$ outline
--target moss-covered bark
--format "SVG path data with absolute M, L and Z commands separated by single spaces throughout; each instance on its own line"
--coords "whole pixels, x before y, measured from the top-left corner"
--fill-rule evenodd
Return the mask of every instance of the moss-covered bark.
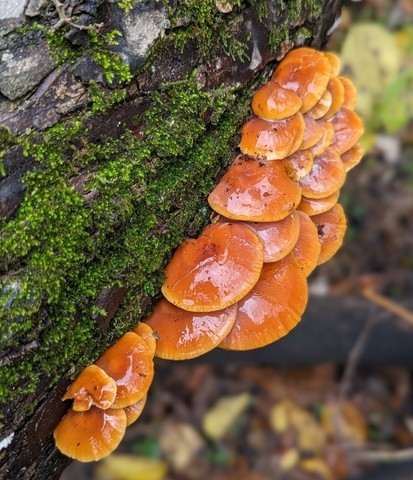
M 6 135 L 5 158 L 26 163 L 19 181 L 24 183 L 24 193 L 1 224 L 0 247 L 1 290 L 0 309 L 0 401 L 4 418 L 1 438 L 15 432 L 12 455 L 0 457 L 0 473 L 8 475 L 30 465 L 29 472 L 9 478 L 39 478 L 40 470 L 52 479 L 53 464 L 58 471 L 63 463 L 50 446 L 50 433 L 62 412 L 57 395 L 75 374 L 147 313 L 158 296 L 164 267 L 175 247 L 188 235 L 196 235 L 209 218 L 206 196 L 236 151 L 237 131 L 248 113 L 250 92 L 270 70 L 272 60 L 279 58 L 297 43 L 308 42 L 320 46 L 339 11 L 340 2 L 311 0 L 230 2 L 234 9 L 228 14 L 219 13 L 213 0 L 172 2 L 165 7 L 170 21 L 170 28 L 156 42 L 146 63 L 130 76 L 111 51 L 105 52 L 103 44 L 95 39 L 95 51 L 108 83 L 118 78 L 119 86 L 86 84 L 88 102 L 75 114 L 67 115 L 53 126 L 40 132 L 36 129 Z M 35 442 L 36 435 L 42 447 L 22 453 L 22 441 Z M 62 36 L 48 34 L 50 43 L 62 41 Z M 51 420 L 44 427 L 39 419 L 45 415 Z M 72 56 L 64 49 L 63 62 Z

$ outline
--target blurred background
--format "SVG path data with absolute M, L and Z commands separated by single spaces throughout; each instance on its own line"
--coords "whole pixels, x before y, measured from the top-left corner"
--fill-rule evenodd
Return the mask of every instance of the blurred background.
M 192 363 L 160 363 L 143 413 L 138 422 L 128 428 L 123 442 L 114 454 L 95 464 L 73 463 L 62 475 L 61 480 L 260 480 L 275 479 L 298 480 L 340 480 L 356 478 L 366 480 L 413 480 L 413 403 L 411 399 L 413 350 L 410 364 L 386 365 L 377 359 L 369 366 L 360 360 L 362 351 L 374 328 L 374 317 L 382 315 L 377 303 L 383 300 L 389 304 L 408 335 L 412 333 L 407 319 L 396 309 L 413 299 L 413 0 L 367 0 L 346 3 L 339 26 L 332 35 L 328 48 L 340 54 L 343 74 L 351 78 L 358 88 L 357 110 L 364 119 L 366 131 L 362 141 L 366 154 L 360 165 L 350 173 L 340 198 L 346 210 L 349 222 L 345 245 L 334 258 L 313 272 L 310 283 L 313 296 L 356 296 L 366 287 L 379 293 L 379 300 L 373 298 L 371 313 L 361 317 L 364 323 L 346 359 L 341 362 L 329 361 L 309 367 L 281 368 L 268 362 L 258 362 L 246 351 L 242 364 Z

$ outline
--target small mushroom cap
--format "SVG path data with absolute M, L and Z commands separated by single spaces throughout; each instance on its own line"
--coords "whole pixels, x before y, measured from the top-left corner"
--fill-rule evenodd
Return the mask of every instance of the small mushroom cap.
M 332 52 L 328 51 L 324 52 L 322 52 L 324 56 L 329 62 L 332 70 L 331 69 L 331 74 L 335 76 L 339 74 L 341 66 L 341 62 L 340 59 L 338 55 Z
M 305 276 L 308 277 L 315 268 L 316 268 L 321 250 L 321 245 L 319 240 L 317 228 L 308 215 L 303 212 L 298 212 L 300 221 L 300 234 L 297 242 L 293 250 L 293 253 L 297 260 Z
M 152 381 L 154 373 L 154 367 L 151 352 L 146 342 L 138 335 L 132 332 L 128 332 L 119 339 L 113 346 L 106 350 L 100 358 L 95 363 L 114 379 L 117 385 L 117 395 L 115 401 L 112 405 L 112 408 L 122 408 L 130 405 L 136 402 L 146 394 Z
M 263 246 L 257 235 L 245 225 L 229 223 L 216 223 L 206 227 L 198 238 L 185 241 L 176 250 L 165 271 L 166 278 L 162 287 L 162 293 L 172 303 L 183 309 L 194 312 L 204 312 L 221 310 L 235 303 L 249 292 L 258 280 L 263 263 Z
M 248 350 L 258 348 L 270 344 L 287 334 L 299 321 L 304 311 L 308 297 L 308 291 L 306 279 L 301 269 L 293 255 L 289 254 L 280 261 L 264 265 L 260 279 L 251 292 L 239 302 L 237 318 L 233 327 L 230 332 L 220 345 L 221 348 L 232 350 Z
M 242 222 L 252 229 L 258 236 L 262 242 L 264 249 L 264 263 L 269 263 L 277 261 L 289 254 L 292 250 L 298 239 L 300 228 L 299 218 L 297 212 L 293 211 L 292 213 L 282 220 L 275 222 Z M 229 220 L 224 217 L 220 216 L 219 221 L 221 222 Z
M 300 188 L 301 186 L 303 196 L 310 198 L 324 198 L 329 196 L 338 191 L 344 184 L 346 176 L 344 165 L 339 156 L 334 149 L 330 148 L 321 155 L 314 158 L 313 166 L 310 172 L 299 183 Z
M 299 181 L 304 177 L 309 174 L 313 165 L 313 156 L 310 150 L 299 150 L 283 160 L 288 176 L 294 181 Z
M 297 209 L 303 212 L 310 216 L 317 215 L 325 212 L 333 207 L 337 202 L 339 198 L 340 192 L 339 190 L 328 197 L 317 199 L 313 199 L 302 197 L 300 204 Z
M 197 357 L 211 350 L 217 346 L 229 332 L 235 321 L 237 309 L 237 304 L 232 305 L 223 310 L 211 312 L 189 312 L 178 307 L 172 304 L 165 299 L 161 299 L 156 306 L 154 311 L 146 321 L 156 333 L 159 338 L 157 342 L 156 356 L 164 359 L 173 360 L 183 360 Z
M 293 115 L 300 110 L 302 103 L 301 99 L 293 92 L 285 89 L 275 82 L 269 81 L 258 90 L 253 97 L 251 105 L 254 114 L 262 118 L 269 120 L 281 120 Z
M 314 118 L 307 114 L 304 117 L 305 125 L 305 129 L 303 141 L 300 147 L 300 150 L 304 150 L 314 146 L 322 139 L 324 132 L 324 124 L 315 120 Z
M 282 162 L 273 162 L 262 160 L 251 159 L 240 154 L 234 161 L 219 183 L 207 198 L 212 209 L 224 216 L 234 220 L 241 220 L 257 222 L 271 222 L 280 220 L 288 216 L 300 202 L 301 190 L 289 177 Z
M 351 80 L 346 77 L 340 76 L 338 78 L 341 82 L 343 86 L 344 90 L 344 101 L 343 106 L 348 108 L 352 110 L 355 106 L 357 97 L 357 92 L 356 88 Z
M 92 406 L 89 410 L 81 412 L 70 410 L 56 427 L 53 433 L 57 448 L 65 455 L 81 462 L 85 462 L 96 461 L 108 455 L 116 449 L 123 437 L 126 429 L 127 418 L 123 409 L 111 409 L 103 410 Z
M 321 243 L 321 250 L 318 262 L 318 265 L 324 263 L 333 257 L 340 247 L 342 245 L 347 225 L 347 223 L 344 211 L 340 204 L 337 204 L 326 212 L 310 217 L 317 227 L 318 231 L 319 239 Z
M 325 115 L 329 109 L 332 103 L 332 96 L 330 92 L 331 91 L 326 90 L 323 94 L 319 101 L 317 103 L 312 109 L 307 112 L 307 114 L 311 116 L 315 119 L 319 119 Z
M 297 113 L 283 120 L 269 121 L 258 117 L 254 117 L 246 122 L 241 129 L 241 140 L 239 145 L 241 152 L 252 157 L 261 159 L 274 160 L 282 159 L 299 149 L 304 137 L 305 125 L 303 117 L 300 113 Z
M 331 67 L 330 63 L 323 53 L 307 47 L 302 47 L 290 51 L 282 60 L 277 67 L 271 79 L 277 82 L 286 89 L 292 90 L 299 96 L 302 101 L 301 113 L 304 113 L 313 108 L 320 99 L 325 91 L 331 75 Z
M 337 113 L 343 105 L 345 100 L 343 83 L 336 77 L 331 77 L 327 86 L 327 90 L 331 93 L 332 97 L 332 102 L 328 110 L 323 117 L 329 118 Z
M 343 106 L 334 116 L 329 119 L 334 128 L 334 133 L 330 146 L 336 150 L 339 156 L 351 148 L 357 143 L 364 131 L 364 126 L 359 116 L 353 111 Z
M 80 373 L 76 379 L 70 386 L 61 400 L 74 399 L 72 408 L 76 411 L 86 411 L 93 405 L 102 409 L 107 409 L 112 405 L 115 399 L 117 391 L 116 383 L 114 379 L 107 375 L 107 373 L 96 365 L 89 365 Z
M 139 323 L 132 331 L 141 337 L 146 343 L 148 345 L 149 351 L 152 357 L 154 356 L 156 348 L 156 338 L 153 331 L 149 325 L 143 322 L 139 322 Z
M 319 120 L 323 127 L 323 136 L 317 144 L 310 148 L 310 150 L 314 157 L 321 155 L 325 152 L 330 145 L 334 134 L 334 129 L 333 125 L 329 122 Z
M 129 426 L 137 420 L 140 416 L 145 406 L 147 398 L 147 394 L 144 397 L 135 403 L 129 406 L 124 408 L 124 410 L 126 414 L 127 420 L 127 425 L 125 426 Z
M 359 164 L 365 152 L 363 148 L 360 144 L 355 144 L 352 148 L 341 155 L 341 159 L 345 168 L 346 172 L 350 171 L 354 167 Z

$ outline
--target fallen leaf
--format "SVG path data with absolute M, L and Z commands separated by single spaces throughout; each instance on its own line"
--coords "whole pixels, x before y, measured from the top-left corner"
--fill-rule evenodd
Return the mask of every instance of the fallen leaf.
M 162 461 L 157 459 L 153 459 L 131 455 L 112 454 L 101 461 L 95 469 L 94 480 L 162 480 L 166 477 L 167 471 L 167 465 Z
M 353 405 L 350 402 L 346 401 L 340 404 L 334 403 L 325 405 L 322 411 L 321 424 L 327 434 L 340 437 L 351 441 L 358 446 L 366 444 L 368 434 L 368 430 L 366 421 L 362 413 Z
M 308 473 L 315 474 L 322 478 L 324 480 L 333 480 L 334 476 L 332 471 L 323 459 L 317 457 L 305 459 L 300 462 L 300 468 Z
M 270 423 L 273 429 L 277 433 L 282 433 L 286 431 L 290 425 L 290 415 L 292 410 L 296 407 L 295 403 L 290 400 L 286 399 L 280 401 L 270 409 Z
M 280 467 L 282 471 L 286 472 L 293 469 L 298 463 L 300 456 L 299 451 L 295 448 L 291 448 L 287 450 L 286 450 L 281 456 L 279 463 Z

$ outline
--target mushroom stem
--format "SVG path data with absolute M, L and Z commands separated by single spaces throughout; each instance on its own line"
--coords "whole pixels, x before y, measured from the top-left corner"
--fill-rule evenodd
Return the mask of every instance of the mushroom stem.
M 393 314 L 404 320 L 411 325 L 413 325 L 413 312 L 407 309 L 369 287 L 362 289 L 362 296 L 373 303 Z

